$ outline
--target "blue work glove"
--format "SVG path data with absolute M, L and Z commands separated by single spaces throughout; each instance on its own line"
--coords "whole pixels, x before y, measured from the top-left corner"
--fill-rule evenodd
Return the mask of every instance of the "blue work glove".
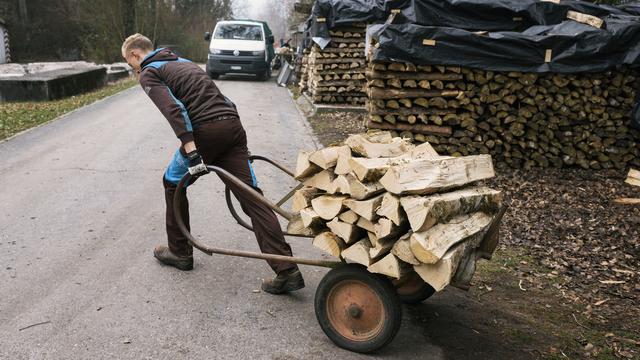
M 202 158 L 198 152 L 196 150 L 189 152 L 186 156 L 189 162 L 188 172 L 193 176 L 201 176 L 209 172 L 209 171 L 204 163 Z

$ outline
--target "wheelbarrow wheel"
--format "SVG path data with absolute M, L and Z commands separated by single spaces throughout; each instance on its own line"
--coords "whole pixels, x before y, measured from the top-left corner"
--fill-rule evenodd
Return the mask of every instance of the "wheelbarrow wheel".
M 346 264 L 328 272 L 318 285 L 315 296 L 315 310 L 318 321 L 323 331 L 337 346 L 354 352 L 365 353 L 373 352 L 383 347 L 393 340 L 400 327 L 402 315 L 401 305 L 395 289 L 389 280 L 385 277 L 368 272 L 365 268 L 354 264 Z
M 399 298 L 403 303 L 411 305 L 419 304 L 430 297 L 435 293 L 435 289 L 421 279 L 417 273 L 412 272 L 405 281 L 396 285 L 396 289 Z

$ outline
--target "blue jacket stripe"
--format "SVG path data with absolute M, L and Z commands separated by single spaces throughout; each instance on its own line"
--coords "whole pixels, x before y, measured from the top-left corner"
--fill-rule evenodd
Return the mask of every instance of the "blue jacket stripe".
M 251 175 L 252 181 L 252 186 L 254 187 L 258 187 L 258 182 L 253 169 L 252 165 L 250 161 L 248 161 L 248 163 Z
M 169 61 L 154 61 L 144 66 L 143 69 L 145 69 L 149 67 L 152 67 L 158 69 L 165 65 Z
M 180 107 L 182 116 L 183 117 L 186 129 L 188 132 L 192 132 L 193 130 L 190 118 L 186 109 L 186 108 L 182 102 L 176 98 L 168 87 L 167 86 L 167 91 L 168 91 L 170 95 L 179 107 Z
M 158 48 L 144 57 L 142 62 L 143 62 L 157 54 L 159 52 L 165 49 L 166 48 Z

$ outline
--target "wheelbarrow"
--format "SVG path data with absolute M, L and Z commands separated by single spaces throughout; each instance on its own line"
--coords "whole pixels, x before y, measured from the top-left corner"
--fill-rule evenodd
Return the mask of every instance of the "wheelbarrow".
M 320 281 L 315 293 L 314 307 L 318 323 L 326 335 L 339 347 L 359 353 L 369 353 L 381 349 L 393 340 L 400 328 L 402 316 L 401 302 L 412 304 L 421 302 L 431 296 L 436 291 L 414 273 L 401 281 L 393 281 L 386 276 L 369 272 L 366 267 L 359 264 L 350 264 L 343 261 L 330 261 L 225 249 L 206 245 L 192 235 L 185 225 L 180 212 L 181 197 L 187 192 L 181 191 L 192 178 L 188 172 L 178 184 L 173 204 L 177 225 L 193 247 L 209 255 L 217 254 L 267 260 L 274 260 L 321 267 L 331 268 Z M 275 203 L 222 168 L 208 165 L 208 170 L 235 185 L 241 191 L 248 195 L 255 201 L 261 202 L 289 221 L 295 216 L 281 207 L 303 186 L 301 182 L 279 201 Z M 502 208 L 474 257 L 490 258 L 497 245 L 499 223 L 506 208 Z M 225 189 L 226 202 L 231 214 L 240 226 L 252 231 L 252 226 L 240 217 L 233 204 L 231 191 L 228 185 Z M 252 155 L 249 162 L 262 161 L 268 163 L 293 178 L 294 174 L 289 170 L 276 162 L 265 157 Z M 463 289 L 470 278 L 463 270 L 461 275 L 456 274 L 456 279 Z M 283 231 L 286 236 L 314 238 L 310 235 L 294 234 Z

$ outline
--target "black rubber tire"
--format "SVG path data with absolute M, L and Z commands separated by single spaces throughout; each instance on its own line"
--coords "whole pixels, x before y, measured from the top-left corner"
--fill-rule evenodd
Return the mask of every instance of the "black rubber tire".
M 389 279 L 381 275 L 368 272 L 364 267 L 354 264 L 345 264 L 328 272 L 318 285 L 315 295 L 315 310 L 318 323 L 324 332 L 337 346 L 350 351 L 361 353 L 370 353 L 381 349 L 393 340 L 400 328 L 402 317 L 401 303 L 392 284 Z M 332 326 L 328 313 L 328 298 L 333 288 L 345 281 L 352 281 L 354 280 L 364 284 L 373 291 L 382 304 L 385 314 L 384 322 L 381 329 L 375 337 L 362 341 L 354 341 L 343 336 Z
M 215 80 L 219 79 L 219 78 L 221 74 L 209 72 L 209 75 L 211 79 Z
M 433 287 L 422 280 L 418 274 L 412 271 L 401 283 L 395 280 L 392 282 L 396 288 L 399 299 L 404 303 L 410 305 L 418 304 L 429 298 L 436 292 Z
M 408 294 L 398 294 L 399 299 L 404 303 L 409 305 L 413 305 L 421 303 L 432 296 L 435 292 L 435 289 L 427 283 L 423 283 L 425 284 L 418 290 L 412 293 Z

